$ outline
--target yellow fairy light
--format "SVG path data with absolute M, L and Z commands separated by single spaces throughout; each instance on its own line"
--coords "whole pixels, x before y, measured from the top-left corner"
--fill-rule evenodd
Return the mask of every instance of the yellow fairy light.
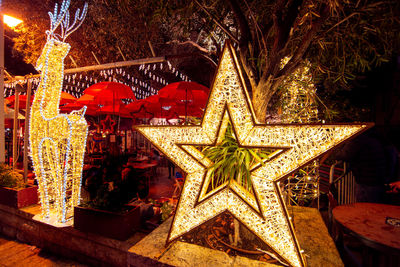
M 311 63 L 306 60 L 301 67 L 300 67 L 292 74 L 284 80 L 283 86 L 282 109 L 281 120 L 285 123 L 308 123 L 321 121 L 318 118 L 318 112 L 316 94 L 316 88 L 314 84 L 310 69 Z M 282 68 L 286 64 L 290 57 L 286 57 L 281 61 Z
M 281 120 L 284 123 L 306 123 L 319 122 L 317 103 L 316 89 L 310 69 L 311 63 L 306 60 L 299 68 L 285 79 L 283 85 L 282 109 Z M 318 188 L 319 182 L 319 161 L 316 160 L 305 166 L 304 166 L 288 178 L 288 182 L 285 186 L 288 196 L 289 204 L 294 205 L 306 205 L 312 204 L 314 199 L 318 197 L 318 193 L 314 192 L 314 188 Z M 285 57 L 281 63 L 281 68 L 283 68 L 291 58 Z
M 247 93 L 234 51 L 228 43 L 224 49 L 201 125 L 197 126 L 136 126 L 137 130 L 180 167 L 187 175 L 167 241 L 171 242 L 191 230 L 225 211 L 228 211 L 275 251 L 284 261 L 293 266 L 304 266 L 305 264 L 282 198 L 278 182 L 303 165 L 311 161 L 345 140 L 366 129 L 368 125 L 332 125 L 324 124 L 320 125 L 304 124 L 262 125 L 257 123 Z M 242 146 L 251 147 L 272 148 L 278 151 L 273 158 L 264 164 L 252 169 L 251 176 L 253 187 L 253 195 L 234 181 L 229 185 L 222 185 L 207 195 L 208 166 L 212 164 L 195 146 L 213 146 L 218 145 L 224 135 L 229 121 L 230 121 L 238 143 Z
M 39 85 L 31 108 L 30 131 L 30 146 L 33 165 L 38 183 L 42 212 L 36 219 L 56 225 L 62 225 L 73 218 L 73 207 L 79 204 L 80 198 L 81 178 L 88 126 L 84 116 L 86 107 L 79 111 L 74 111 L 69 114 L 59 114 L 59 105 L 64 73 L 64 59 L 70 50 L 70 44 L 63 42 L 68 35 L 79 27 L 83 20 L 87 10 L 86 3 L 80 17 L 78 9 L 73 25 L 69 26 L 69 19 L 68 8 L 71 1 L 63 1 L 58 14 L 56 5 L 54 13 L 50 13 L 51 23 L 51 29 L 47 32 L 48 38 L 42 53 L 37 62 L 37 69 L 41 71 L 41 81 Z M 63 28 L 62 35 L 53 33 L 60 24 Z M 61 37 L 62 41 L 57 40 Z

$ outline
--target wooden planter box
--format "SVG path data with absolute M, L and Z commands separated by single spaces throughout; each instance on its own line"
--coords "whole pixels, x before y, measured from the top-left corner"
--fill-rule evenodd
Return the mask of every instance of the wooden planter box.
M 75 228 L 83 232 L 89 232 L 119 240 L 126 240 L 136 232 L 140 227 L 140 207 L 136 206 L 126 206 L 131 209 L 124 213 L 120 213 L 101 210 L 77 206 L 74 209 L 74 228 Z
M 0 204 L 6 205 L 15 208 L 21 208 L 32 205 L 37 204 L 38 200 L 38 197 L 37 186 L 28 186 L 28 187 L 21 189 L 17 190 L 12 188 L 4 187 L 0 187 Z

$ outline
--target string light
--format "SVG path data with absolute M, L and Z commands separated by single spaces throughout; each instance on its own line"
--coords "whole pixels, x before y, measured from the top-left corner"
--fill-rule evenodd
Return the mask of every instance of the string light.
M 318 111 L 316 97 L 316 90 L 310 70 L 311 65 L 309 61 L 305 61 L 303 65 L 285 79 L 283 87 L 282 108 L 281 120 L 285 123 L 310 123 L 320 121 L 318 117 Z M 317 160 L 303 167 L 298 171 L 294 173 L 288 178 L 288 183 L 284 186 L 288 193 L 289 204 L 294 205 L 307 205 L 312 204 L 312 201 L 318 197 L 319 189 L 319 161 Z M 291 58 L 287 57 L 282 60 L 281 67 L 282 69 Z
M 293 266 L 305 266 L 304 261 L 283 201 L 278 183 L 293 171 L 342 142 L 367 128 L 367 125 L 330 125 L 326 124 L 318 125 L 307 124 L 299 125 L 265 125 L 257 124 L 254 115 L 233 48 L 228 43 L 224 49 L 201 125 L 197 126 L 137 126 L 136 129 L 166 155 L 187 174 L 185 182 L 168 237 L 166 242 L 171 242 L 186 233 L 223 212 L 228 211 L 267 244 L 289 264 Z M 206 196 L 201 193 L 207 190 L 206 186 L 208 177 L 207 168 L 211 163 L 195 146 L 217 146 L 221 141 L 227 126 L 230 120 L 239 144 L 246 147 L 261 147 L 277 149 L 281 152 L 271 160 L 251 171 L 251 177 L 254 188 L 254 196 L 240 186 L 224 186 Z
M 68 11 L 69 1 L 63 1 L 59 15 L 57 12 L 57 3 L 55 7 L 54 14 L 50 13 L 51 23 L 51 30 L 47 32 L 48 38 L 42 53 L 37 62 L 37 69 L 41 71 L 41 81 L 39 85 L 31 108 L 30 131 L 30 146 L 33 165 L 39 187 L 39 191 L 42 213 L 36 218 L 52 224 L 63 225 L 73 218 L 73 207 L 79 204 L 80 200 L 81 178 L 88 126 L 84 118 L 86 107 L 79 111 L 74 111 L 69 114 L 59 114 L 59 105 L 64 73 L 64 60 L 70 49 L 70 44 L 55 39 L 54 31 Z M 64 32 L 67 37 L 69 32 L 76 30 L 65 24 L 61 25 L 66 27 Z M 75 19 L 83 20 L 87 3 L 80 17 L 78 10 Z

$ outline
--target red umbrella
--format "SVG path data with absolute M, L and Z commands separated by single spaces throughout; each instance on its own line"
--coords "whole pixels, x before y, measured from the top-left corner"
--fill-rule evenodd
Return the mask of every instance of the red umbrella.
M 127 109 L 131 112 L 132 115 L 138 118 L 142 118 L 157 117 L 161 112 L 161 104 L 159 100 L 159 96 L 157 95 L 153 95 L 143 99 L 139 100 L 127 105 Z
M 200 106 L 205 106 L 208 96 L 209 89 L 206 87 L 195 82 L 175 82 L 177 83 L 172 83 L 166 86 L 159 91 L 160 100 L 163 102 L 172 102 L 180 104 L 192 104 Z
M 72 103 L 76 101 L 77 99 L 73 96 L 70 94 L 65 92 L 61 92 L 60 101 L 60 105 L 63 105 L 68 103 Z M 26 107 L 26 105 L 27 95 L 19 95 L 19 103 L 20 109 L 25 109 Z M 11 96 L 6 98 L 8 101 L 10 107 L 14 108 L 15 100 L 15 95 L 13 95 Z M 31 98 L 31 104 L 32 104 L 34 97 L 34 95 L 32 95 Z
M 26 107 L 26 102 L 27 96 L 25 95 L 19 95 L 19 105 L 20 109 L 25 109 Z M 6 98 L 6 99 L 8 103 L 7 105 L 12 108 L 14 108 L 15 102 L 15 95 L 13 95 Z M 31 103 L 32 105 L 33 98 L 32 96 L 31 99 Z
M 83 95 L 79 98 L 77 99 L 77 103 L 84 105 L 94 104 L 94 100 L 95 96 L 87 94 L 85 94 Z M 112 103 L 112 100 L 111 101 Z
M 110 114 L 117 115 L 121 117 L 127 117 L 125 118 L 133 117 L 129 114 L 131 113 L 127 110 L 125 106 L 121 105 L 116 106 L 110 105 L 106 105 L 108 106 L 104 106 L 96 111 L 98 115 L 106 114 Z
M 184 111 L 180 108 L 176 107 L 176 112 L 181 115 L 186 117 L 189 116 L 201 116 L 198 114 L 202 114 L 201 108 L 204 108 L 207 102 L 209 89 L 204 86 L 194 82 L 177 82 L 168 85 L 163 88 L 159 91 L 160 101 L 164 103 L 170 103 L 184 106 Z
M 153 95 L 144 99 L 138 100 L 127 105 L 126 108 L 132 115 L 133 116 L 139 118 L 146 118 L 159 117 L 163 113 L 162 108 L 162 104 L 160 103 L 159 96 L 157 95 Z
M 135 101 L 127 105 L 125 108 L 130 112 L 136 113 L 140 111 L 142 107 L 145 103 L 143 100 L 139 100 Z
M 195 106 L 190 106 L 188 105 L 187 107 L 180 105 L 172 105 L 170 111 L 169 109 L 169 113 L 174 113 L 178 115 L 179 116 L 184 116 L 201 117 L 203 114 L 203 109 L 198 106 L 194 105 Z
M 60 106 L 60 111 L 64 113 L 68 113 L 74 110 L 80 110 L 84 105 L 78 102 L 74 102 L 76 103 L 68 103 L 62 106 Z M 85 114 L 94 116 L 95 114 L 96 116 L 96 111 L 100 108 L 96 105 L 86 105 L 87 107 L 86 113 Z
M 149 112 L 153 113 L 161 112 L 161 106 L 160 99 L 158 95 L 153 95 L 148 97 L 144 99 L 143 100 L 144 104 L 144 108 Z
M 161 89 L 160 92 L 163 90 L 179 90 L 184 91 L 189 90 L 187 91 L 197 90 L 201 90 L 207 93 L 209 92 L 209 88 L 206 87 L 200 84 L 195 82 L 190 82 L 183 81 L 179 82 L 171 83 Z
M 111 82 L 101 82 L 91 86 L 85 90 L 84 89 L 84 94 L 89 95 L 93 95 L 94 99 L 93 100 L 99 104 L 103 104 L 104 105 L 116 102 L 116 100 L 129 99 L 136 100 L 135 95 L 130 87 L 121 83 Z
M 70 94 L 65 92 L 61 92 L 60 106 L 61 105 L 69 103 L 72 103 L 76 101 L 78 99 L 76 98 Z
M 154 114 L 147 111 L 143 108 L 140 109 L 140 110 L 136 112 L 132 112 L 130 113 L 133 117 L 138 118 L 153 118 L 155 117 Z

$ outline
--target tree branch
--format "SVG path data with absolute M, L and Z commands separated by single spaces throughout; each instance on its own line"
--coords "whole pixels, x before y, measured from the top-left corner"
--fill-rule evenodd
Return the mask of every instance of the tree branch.
M 246 46 L 253 41 L 249 25 L 247 20 L 244 14 L 236 0 L 229 0 L 233 12 L 239 25 L 241 36 L 240 34 L 239 46 L 241 47 Z
M 246 0 L 244 0 L 244 1 L 249 12 L 250 16 L 253 21 L 253 22 L 255 29 L 255 36 L 259 45 L 259 49 L 260 51 L 264 50 L 267 51 L 268 47 L 266 43 L 266 41 L 263 35 L 263 33 L 255 17 L 255 16 L 248 3 Z M 256 54 L 255 52 L 254 54 Z
M 325 30 L 325 34 L 329 32 L 333 29 L 338 26 L 352 17 L 356 15 L 360 15 L 360 13 L 358 12 L 354 12 L 356 13 L 353 13 L 348 16 L 337 23 L 330 28 L 326 31 Z
M 198 44 L 192 41 L 187 41 L 181 42 L 177 40 L 172 40 L 165 43 L 168 44 L 174 43 L 178 45 L 183 45 L 188 44 L 194 47 L 200 51 L 204 53 L 209 54 L 210 52 L 210 51 L 203 47 L 202 47 Z
M 252 87 L 259 81 L 259 77 L 256 66 L 255 60 L 249 60 L 249 58 L 255 58 L 254 53 L 256 49 L 253 45 L 253 36 L 246 17 L 243 12 L 240 6 L 236 0 L 229 0 L 231 7 L 239 26 L 240 32 L 239 48 L 240 50 L 240 58 L 243 65 L 245 71 L 251 83 Z
M 279 69 L 279 65 L 281 60 L 281 52 L 287 43 L 289 38 L 290 32 L 297 17 L 299 12 L 299 8 L 302 4 L 304 0 L 295 0 L 291 1 L 288 7 L 285 18 L 283 18 L 284 11 L 287 1 L 283 0 L 278 0 L 275 5 L 272 17 L 272 25 L 271 29 L 274 29 L 275 34 L 274 37 L 274 42 L 271 50 L 269 54 L 268 62 L 268 66 L 266 70 L 262 75 L 261 79 L 264 79 L 270 75 L 274 75 Z M 268 32 L 265 34 L 269 34 Z
M 221 29 L 223 31 L 231 38 L 233 42 L 239 43 L 239 41 L 224 25 L 213 15 L 202 5 L 196 0 L 193 1 L 211 18 Z
M 313 24 L 310 30 L 305 34 L 303 38 L 300 42 L 298 47 L 295 52 L 293 56 L 285 66 L 284 68 L 279 71 L 276 77 L 280 77 L 285 75 L 288 73 L 292 72 L 297 66 L 299 62 L 303 57 L 305 53 L 309 47 L 315 36 L 317 32 L 321 27 L 322 25 L 329 13 L 329 6 L 324 4 L 321 8 L 320 17 Z
M 281 1 L 277 3 L 273 16 L 273 22 L 276 34 L 272 54 L 277 56 L 281 50 L 285 47 L 285 44 L 287 44 L 291 29 L 293 28 L 294 24 L 299 13 L 299 8 L 302 4 L 304 0 L 293 0 L 288 7 L 286 14 L 284 19 L 283 16 L 283 10 L 285 6 Z
M 288 40 L 288 39 L 290 32 L 299 13 L 299 7 L 303 4 L 303 0 L 293 0 L 288 8 L 288 11 L 285 18 L 284 19 L 280 28 L 280 32 L 278 48 L 280 50 L 284 47 Z

